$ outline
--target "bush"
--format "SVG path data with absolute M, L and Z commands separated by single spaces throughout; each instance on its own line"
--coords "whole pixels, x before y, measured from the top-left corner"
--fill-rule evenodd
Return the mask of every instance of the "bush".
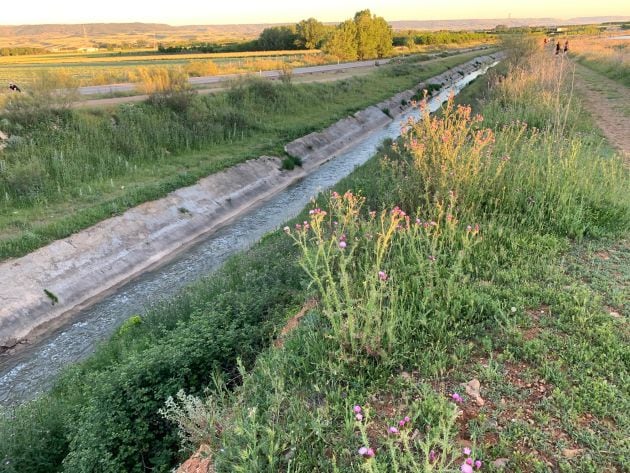
M 183 112 L 191 105 L 195 92 L 192 90 L 188 81 L 188 76 L 181 69 L 167 68 L 139 68 L 138 74 L 141 81 L 139 90 L 149 95 L 149 101 L 154 104 L 160 106 L 166 106 L 178 112 Z

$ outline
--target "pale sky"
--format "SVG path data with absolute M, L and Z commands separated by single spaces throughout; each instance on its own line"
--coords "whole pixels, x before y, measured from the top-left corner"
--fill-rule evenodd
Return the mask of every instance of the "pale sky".
M 191 24 L 228 24 L 296 22 L 303 18 L 314 17 L 322 21 L 340 21 L 351 17 L 357 11 L 367 8 L 389 20 L 425 20 L 487 18 L 552 17 L 564 19 L 585 16 L 630 15 L 630 0 L 571 1 L 547 0 L 383 0 L 379 1 L 363 0 L 233 0 L 108 0 L 104 1 L 68 0 L 3 0 L 0 9 L 0 24 L 81 23 L 112 22 L 154 22 L 174 25 Z

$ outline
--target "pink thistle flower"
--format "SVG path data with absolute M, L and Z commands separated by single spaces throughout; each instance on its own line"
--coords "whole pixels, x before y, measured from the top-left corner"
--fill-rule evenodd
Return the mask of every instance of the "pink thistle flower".
M 356 420 L 360 422 L 363 420 L 363 415 L 359 413 L 358 412 L 355 416 Z
M 462 397 L 457 393 L 452 393 L 451 396 L 450 396 L 453 401 L 457 403 L 462 403 L 463 401 Z
M 409 418 L 411 417 L 405 416 L 403 420 L 404 420 L 405 424 L 406 423 L 410 422 L 411 419 Z
M 375 456 L 375 452 L 372 447 L 367 449 L 366 457 L 371 458 L 373 458 Z
M 463 473 L 473 473 L 473 467 L 465 463 L 461 465 L 460 470 Z
M 471 449 L 467 447 L 464 447 L 462 451 L 464 455 L 468 455 L 467 456 L 471 454 Z
M 430 463 L 434 463 L 436 461 L 437 457 L 436 451 L 432 450 L 429 452 L 429 461 Z
M 358 449 L 358 451 L 359 455 L 363 456 L 367 456 L 366 455 L 368 451 L 368 449 L 366 447 L 362 447 Z
M 474 465 L 475 463 L 475 467 L 477 470 L 481 469 L 481 468 L 483 464 L 483 462 L 479 460 L 475 460 Z
M 383 271 L 379 271 L 378 274 L 380 280 L 383 281 L 387 281 L 388 279 L 388 275 Z
M 339 192 L 334 191 L 333 193 L 332 191 L 332 197 L 333 199 L 337 199 L 341 196 L 337 193 Z
M 362 411 L 362 410 L 361 406 L 357 405 L 356 404 L 353 408 L 353 412 L 357 414 L 361 413 Z
M 340 249 L 345 249 L 347 246 L 346 242 L 342 240 L 343 241 L 340 241 L 338 246 L 339 246 Z
M 404 420 L 400 420 L 398 424 L 400 428 L 401 427 L 404 427 L 405 423 L 405 421 Z
M 465 460 L 465 463 L 472 466 L 473 465 L 473 461 L 470 457 Z
M 390 426 L 388 429 L 388 433 L 393 434 L 398 434 L 399 432 L 398 428 L 394 427 L 395 426 Z

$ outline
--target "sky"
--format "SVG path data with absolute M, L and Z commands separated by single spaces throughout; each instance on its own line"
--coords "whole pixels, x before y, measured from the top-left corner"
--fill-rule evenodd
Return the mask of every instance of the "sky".
M 218 0 L 119 0 L 97 1 L 75 0 L 3 0 L 0 10 L 0 24 L 8 25 L 54 23 L 140 22 L 166 23 L 171 25 L 200 24 L 293 23 L 310 16 L 328 22 L 340 21 L 352 17 L 356 11 L 367 8 L 389 20 L 434 20 L 445 19 L 551 17 L 564 19 L 585 16 L 630 15 L 630 0 L 585 1 L 581 0 L 518 0 L 514 1 L 482 0 L 320 0 L 303 1 L 295 0 L 240 0 L 234 1 Z

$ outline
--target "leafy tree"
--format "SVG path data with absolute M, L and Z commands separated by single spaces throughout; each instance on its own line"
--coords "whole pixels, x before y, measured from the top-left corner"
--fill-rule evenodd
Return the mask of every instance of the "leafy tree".
M 320 48 L 325 38 L 329 28 L 314 18 L 308 18 L 310 19 L 300 21 L 296 26 L 296 30 L 297 38 L 295 42 L 296 46 L 301 49 L 313 49 Z
M 282 50 L 295 49 L 296 47 L 295 43 L 297 38 L 295 26 L 276 26 L 267 28 L 262 31 L 258 40 L 258 45 L 261 50 Z
M 323 47 L 324 51 L 342 59 L 368 59 L 386 56 L 392 50 L 393 38 L 392 29 L 383 17 L 373 16 L 369 10 L 363 10 L 356 13 L 353 20 L 348 20 L 339 25 L 328 38 Z
M 343 60 L 353 60 L 357 58 L 357 27 L 354 21 L 350 20 L 346 20 L 337 27 L 327 39 L 323 47 L 324 52 Z

